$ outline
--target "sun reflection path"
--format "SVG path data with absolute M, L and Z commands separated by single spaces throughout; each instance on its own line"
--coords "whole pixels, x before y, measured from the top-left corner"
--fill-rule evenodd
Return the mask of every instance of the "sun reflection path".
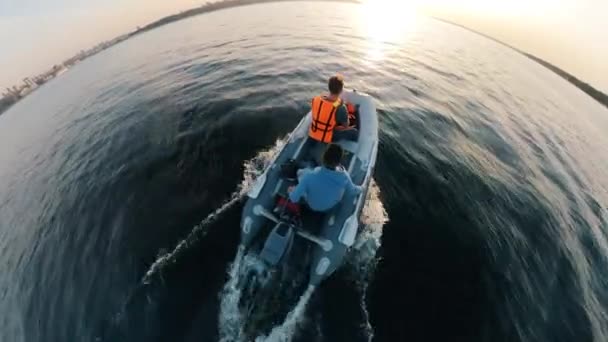
M 387 53 L 398 43 L 403 41 L 408 35 L 416 30 L 418 17 L 416 6 L 406 0 L 367 0 L 360 5 L 359 21 L 363 36 L 367 38 L 369 44 L 367 58 L 370 62 L 377 62 L 383 60 Z

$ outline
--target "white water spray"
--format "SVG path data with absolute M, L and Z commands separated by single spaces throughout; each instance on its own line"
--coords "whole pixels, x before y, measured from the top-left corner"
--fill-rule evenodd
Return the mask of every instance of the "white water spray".
M 356 254 L 355 260 L 364 262 L 366 264 L 374 258 L 376 252 L 380 245 L 383 226 L 388 222 L 388 215 L 380 198 L 380 190 L 375 181 L 372 178 L 368 191 L 365 204 L 360 217 L 360 221 L 364 228 L 361 232 L 355 245 L 356 249 L 360 251 L 360 253 Z M 366 243 L 373 245 L 364 250 L 363 248 Z
M 382 229 L 385 223 L 388 222 L 388 216 L 384 207 L 380 199 L 380 191 L 374 180 L 372 180 L 368 192 L 366 199 L 366 204 L 362 210 L 361 221 L 365 226 L 360 234 L 355 246 L 357 251 L 349 263 L 352 268 L 351 271 L 355 275 L 357 288 L 360 294 L 360 298 L 359 303 L 364 316 L 363 329 L 368 341 L 372 341 L 374 337 L 374 331 L 370 321 L 369 314 L 367 307 L 367 290 L 377 262 L 376 254 L 381 242 Z
M 219 334 L 221 342 L 230 342 L 238 339 L 242 334 L 242 320 L 240 311 L 238 307 L 242 291 L 238 286 L 239 272 L 244 259 L 244 250 L 243 246 L 239 246 L 235 260 L 230 266 L 228 274 L 228 280 L 220 296 L 221 300 L 220 305 L 220 315 Z
M 305 318 L 305 311 L 308 303 L 315 289 L 315 286 L 310 285 L 301 297 L 295 307 L 288 313 L 284 322 L 280 325 L 273 328 L 267 336 L 261 336 L 256 338 L 255 342 L 290 342 L 297 332 L 298 328 Z
M 222 342 L 227 342 L 244 341 L 245 338 L 243 329 L 245 325 L 245 319 L 242 315 L 239 305 L 243 294 L 243 289 L 239 281 L 246 277 L 249 271 L 258 270 L 264 267 L 263 261 L 259 259 L 256 255 L 248 254 L 244 254 L 244 248 L 240 245 L 234 261 L 230 266 L 228 272 L 228 279 L 220 295 L 219 332 L 219 340 Z M 259 284 L 263 285 L 268 281 L 268 277 L 260 277 L 255 280 Z
M 218 218 L 223 212 L 227 210 L 235 204 L 241 199 L 242 195 L 239 191 L 232 194 L 230 199 L 195 226 L 188 236 L 177 245 L 172 252 L 166 253 L 158 258 L 150 267 L 146 273 L 142 281 L 145 284 L 149 283 L 152 277 L 165 265 L 174 262 L 176 258 L 181 252 L 206 235 L 207 231 L 203 231 L 203 229 Z

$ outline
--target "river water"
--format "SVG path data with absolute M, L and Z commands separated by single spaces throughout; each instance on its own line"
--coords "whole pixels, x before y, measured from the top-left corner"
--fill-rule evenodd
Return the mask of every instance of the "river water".
M 363 262 L 351 261 L 298 306 L 298 326 L 285 339 L 308 341 L 608 341 L 608 110 L 555 74 L 514 51 L 461 28 L 430 19 L 351 4 L 277 3 L 227 9 L 190 18 L 137 36 L 83 62 L 14 106 L 0 118 L 0 341 L 218 341 L 226 318 L 222 306 L 237 252 L 242 197 L 251 163 L 270 154 L 307 111 L 311 97 L 325 90 L 325 78 L 338 71 L 345 75 L 348 85 L 375 97 L 380 119 L 380 146 L 375 179 L 379 192 L 375 205 L 386 210 L 388 222 L 378 231 L 380 248 Z M 271 336 L 275 331 L 260 331 L 260 336 Z

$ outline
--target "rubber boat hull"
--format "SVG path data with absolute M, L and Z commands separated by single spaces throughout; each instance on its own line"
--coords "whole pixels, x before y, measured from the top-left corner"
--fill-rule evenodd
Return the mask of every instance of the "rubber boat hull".
M 306 115 L 290 135 L 287 142 L 269 165 L 257 179 L 249 193 L 247 201 L 243 209 L 241 223 L 241 243 L 245 249 L 256 249 L 271 264 L 279 264 L 291 248 L 293 244 L 310 244 L 308 261 L 309 275 L 308 284 L 315 286 L 331 275 L 342 264 L 347 253 L 353 246 L 362 227 L 359 221 L 375 165 L 378 146 L 378 122 L 376 110 L 373 100 L 370 96 L 356 91 L 348 91 L 343 94 L 343 99 L 358 106 L 358 124 L 359 134 L 358 141 L 341 141 L 333 142 L 342 146 L 345 151 L 344 165 L 347 169 L 354 183 L 363 186 L 363 192 L 358 195 L 345 196 L 339 204 L 314 222 L 312 227 L 304 221 L 304 228 L 297 231 L 296 237 L 292 238 L 290 232 L 273 221 L 272 212 L 276 205 L 277 196 L 286 196 L 288 187 L 295 181 L 282 178 L 281 165 L 291 160 L 301 161 L 314 160 L 319 161 L 326 145 L 308 138 L 308 131 L 311 121 L 311 112 Z M 286 239 L 294 239 L 293 243 Z

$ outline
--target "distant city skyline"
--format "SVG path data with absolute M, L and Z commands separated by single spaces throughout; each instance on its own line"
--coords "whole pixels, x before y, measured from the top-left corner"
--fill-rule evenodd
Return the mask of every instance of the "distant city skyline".
M 559 67 L 604 92 L 608 93 L 608 38 L 608 1 L 598 0 L 442 0 L 371 0 L 399 10 L 418 10 L 426 14 L 448 20 L 488 35 L 549 62 Z M 80 51 L 133 30 L 164 16 L 201 5 L 205 1 L 183 0 L 174 0 L 170 2 L 159 0 L 95 0 L 84 2 L 73 0 L 58 0 L 42 2 L 31 0 L 5 0 L 0 6 L 0 43 L 4 47 L 0 60 L 3 69 L 0 75 L 0 90 L 19 83 L 25 78 L 37 74 L 70 57 Z

